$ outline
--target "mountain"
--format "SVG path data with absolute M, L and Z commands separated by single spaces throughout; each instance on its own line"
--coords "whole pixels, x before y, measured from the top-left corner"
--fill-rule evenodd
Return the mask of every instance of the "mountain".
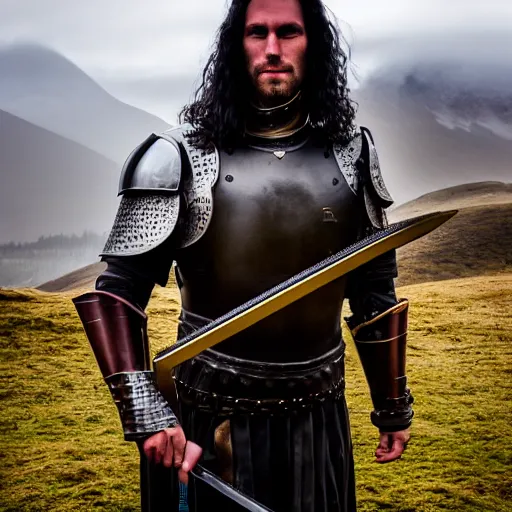
M 121 102 L 109 94 L 77 66 L 55 51 L 33 44 L 18 44 L 0 47 L 0 109 L 13 115 L 85 146 L 115 162 L 121 164 L 132 150 L 153 131 L 162 131 L 168 128 L 168 124 L 159 118 L 141 110 Z
M 2 179 L 0 190 L 0 244 L 15 241 L 30 241 L 38 238 L 43 234 L 69 234 L 87 231 L 102 233 L 108 230 L 114 217 L 117 206 L 116 195 L 120 169 L 118 164 L 102 155 L 76 142 L 0 110 L 0 175 Z
M 370 128 L 374 137 L 385 179 L 396 202 L 400 204 L 432 191 L 458 185 L 485 180 L 512 181 L 512 72 L 506 62 L 497 60 L 486 62 L 476 57 L 472 61 L 468 56 L 453 58 L 448 55 L 432 55 L 428 58 L 416 53 L 395 63 L 384 64 L 366 79 L 354 94 L 359 104 L 358 122 Z

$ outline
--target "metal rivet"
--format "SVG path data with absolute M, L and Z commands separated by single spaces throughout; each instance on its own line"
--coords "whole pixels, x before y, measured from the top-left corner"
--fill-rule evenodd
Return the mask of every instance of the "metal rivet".
M 233 176 L 228 174 L 227 176 L 226 174 L 225 180 L 228 182 L 233 182 L 234 178 Z

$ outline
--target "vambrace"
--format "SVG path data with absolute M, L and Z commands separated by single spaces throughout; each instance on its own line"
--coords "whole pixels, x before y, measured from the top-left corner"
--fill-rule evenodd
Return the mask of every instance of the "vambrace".
M 413 398 L 407 385 L 407 380 L 405 372 L 406 354 L 406 344 L 408 309 L 409 304 L 407 299 L 402 299 L 394 306 L 366 322 L 356 325 L 352 322 L 352 318 L 347 319 L 370 389 L 374 410 L 371 414 L 371 422 L 383 432 L 389 432 L 403 430 L 410 427 L 414 413 L 412 409 Z
M 150 361 L 149 348 L 147 337 L 147 318 L 144 312 L 124 299 L 108 292 L 97 291 L 87 293 L 73 299 L 74 303 L 103 376 L 110 390 L 118 409 L 126 441 L 141 440 L 166 428 L 176 426 L 177 419 L 170 407 L 156 387 Z

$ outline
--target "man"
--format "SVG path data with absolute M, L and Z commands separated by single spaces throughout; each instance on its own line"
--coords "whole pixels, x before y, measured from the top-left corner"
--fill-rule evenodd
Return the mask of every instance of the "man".
M 128 157 L 121 180 L 122 203 L 102 257 L 109 265 L 97 282 L 97 291 L 75 299 L 95 354 L 120 411 L 126 439 L 138 441 L 146 456 L 156 464 L 177 467 L 183 483 L 202 453 L 203 464 L 242 491 L 275 511 L 351 511 L 356 509 L 350 432 L 344 396 L 344 346 L 339 328 L 342 301 L 348 296 L 353 314 L 349 320 L 370 385 L 374 407 L 371 420 L 381 431 L 375 459 L 381 463 L 399 459 L 408 441 L 412 398 L 405 384 L 404 361 L 388 354 L 389 339 L 405 342 L 407 302 L 396 300 L 393 279 L 397 275 L 394 251 L 310 294 L 177 368 L 176 375 L 180 409 L 175 414 L 152 383 L 143 312 L 155 283 L 165 285 L 173 260 L 182 300 L 180 336 L 187 334 L 386 224 L 384 210 L 392 202 L 382 181 L 372 137 L 367 130 L 356 128 L 346 82 L 346 57 L 340 47 L 338 35 L 320 0 L 234 0 L 219 31 L 217 45 L 207 64 L 195 102 L 183 109 L 182 118 L 189 124 L 149 138 Z M 221 510 L 216 497 L 205 489 L 191 489 L 189 494 L 191 510 Z

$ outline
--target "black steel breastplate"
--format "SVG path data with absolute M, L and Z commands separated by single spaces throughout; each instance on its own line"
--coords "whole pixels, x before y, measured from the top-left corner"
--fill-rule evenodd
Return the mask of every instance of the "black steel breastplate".
M 229 155 L 223 151 L 220 155 L 220 175 L 214 190 L 212 221 L 207 231 L 197 243 L 180 251 L 176 258 L 181 286 L 182 304 L 185 309 L 208 318 L 215 318 L 355 241 L 363 218 L 358 199 L 346 183 L 332 154 L 324 155 L 324 149 L 307 142 L 299 149 L 287 153 L 280 160 L 273 152 L 249 148 L 240 149 Z M 301 361 L 323 354 L 340 342 L 340 311 L 343 299 L 346 279 L 341 278 L 293 304 L 216 347 L 219 351 L 251 360 L 268 361 Z

